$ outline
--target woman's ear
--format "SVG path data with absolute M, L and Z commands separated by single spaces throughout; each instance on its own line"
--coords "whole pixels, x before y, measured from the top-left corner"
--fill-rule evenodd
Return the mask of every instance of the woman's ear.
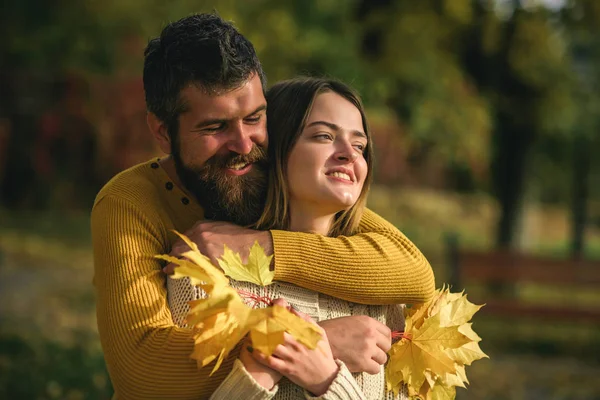
M 158 142 L 160 149 L 166 154 L 171 154 L 171 140 L 166 126 L 164 122 L 158 118 L 154 113 L 148 112 L 147 115 L 147 124 L 152 134 Z

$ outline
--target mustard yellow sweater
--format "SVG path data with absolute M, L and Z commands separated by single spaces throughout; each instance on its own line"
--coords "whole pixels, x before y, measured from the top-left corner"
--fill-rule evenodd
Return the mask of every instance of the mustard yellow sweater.
M 107 366 L 115 392 L 114 399 L 200 399 L 209 397 L 232 368 L 238 352 L 233 352 L 214 375 L 209 377 L 211 366 L 198 370 L 195 361 L 189 358 L 194 344 L 191 330 L 175 326 L 168 306 L 164 274 L 161 270 L 162 265 L 152 256 L 168 252 L 177 238 L 171 230 L 184 232 L 204 216 L 201 207 L 172 182 L 157 160 L 151 160 L 124 171 L 111 180 L 98 194 L 91 216 L 94 259 L 98 328 Z M 430 265 L 418 249 L 394 227 L 372 212 L 366 211 L 361 222 L 361 234 L 351 237 L 330 238 L 312 234 L 272 230 L 275 258 L 275 280 L 284 281 L 349 301 L 367 304 L 413 303 L 426 301 L 434 292 L 434 278 Z

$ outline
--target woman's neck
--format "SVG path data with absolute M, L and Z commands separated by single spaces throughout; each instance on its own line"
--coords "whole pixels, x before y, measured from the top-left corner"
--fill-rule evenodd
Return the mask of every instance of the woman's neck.
M 301 206 L 298 204 L 290 204 L 290 226 L 288 230 L 300 232 L 307 232 L 320 234 L 326 236 L 329 232 L 335 216 L 335 213 L 325 212 L 314 207 L 308 206 Z

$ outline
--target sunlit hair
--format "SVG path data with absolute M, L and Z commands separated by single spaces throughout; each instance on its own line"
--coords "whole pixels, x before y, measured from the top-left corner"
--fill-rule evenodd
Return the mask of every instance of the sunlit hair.
M 304 129 L 315 100 L 319 94 L 330 92 L 336 93 L 356 106 L 361 115 L 364 131 L 367 136 L 367 146 L 363 153 L 367 164 L 367 174 L 359 197 L 354 205 L 348 209 L 337 213 L 327 236 L 353 235 L 357 232 L 359 224 L 365 205 L 372 178 L 373 147 L 363 106 L 359 96 L 354 90 L 347 85 L 335 80 L 322 78 L 302 77 L 279 82 L 269 89 L 266 94 L 267 104 L 267 127 L 269 135 L 269 144 L 268 148 L 270 161 L 269 182 L 266 204 L 262 215 L 256 225 L 257 229 L 277 229 L 286 230 L 290 228 L 289 195 L 287 167 L 290 154 Z

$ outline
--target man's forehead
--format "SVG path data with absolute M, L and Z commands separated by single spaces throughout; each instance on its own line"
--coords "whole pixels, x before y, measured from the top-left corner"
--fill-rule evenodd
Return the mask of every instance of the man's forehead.
M 205 114 L 243 111 L 247 109 L 253 109 L 258 107 L 266 102 L 259 77 L 255 79 L 251 79 L 244 82 L 239 86 L 232 89 L 216 91 L 208 91 L 202 86 L 192 83 L 183 88 L 180 93 L 180 101 L 186 111 L 200 111 Z

